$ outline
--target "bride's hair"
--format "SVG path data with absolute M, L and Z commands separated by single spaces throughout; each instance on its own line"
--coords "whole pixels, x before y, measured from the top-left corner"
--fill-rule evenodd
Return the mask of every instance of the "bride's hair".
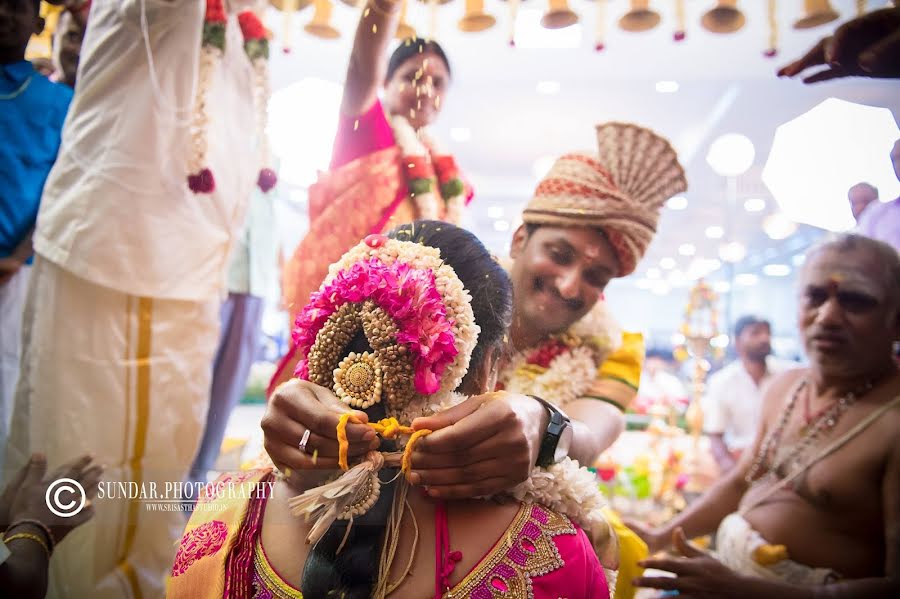
M 443 263 L 451 267 L 471 298 L 470 304 L 475 323 L 480 331 L 471 353 L 468 370 L 458 388 L 463 391 L 472 390 L 485 359 L 490 353 L 503 351 L 512 309 L 512 292 L 510 282 L 504 270 L 474 235 L 465 230 L 447 223 L 432 221 L 418 221 L 396 228 L 388 234 L 388 238 L 416 243 L 438 249 Z M 313 548 L 304 567 L 301 589 L 306 597 L 361 599 L 370 597 L 378 575 L 383 536 L 394 493 L 394 484 L 389 482 L 396 476 L 396 469 L 383 468 L 379 474 L 382 483 L 380 496 L 374 506 L 364 515 L 355 519 L 348 533 L 346 520 L 336 520 Z M 346 347 L 341 348 L 341 357 L 372 350 L 366 334 L 357 330 Z M 371 423 L 385 417 L 385 402 L 379 402 L 365 409 Z M 382 441 L 381 451 L 392 450 L 391 441 Z M 441 376 L 441 385 L 449 386 L 448 380 L 459 380 Z M 346 534 L 347 539 L 342 550 L 337 552 Z M 443 393 L 455 390 L 442 388 L 437 391 Z M 391 373 L 385 371 L 384 378 L 388 379 Z

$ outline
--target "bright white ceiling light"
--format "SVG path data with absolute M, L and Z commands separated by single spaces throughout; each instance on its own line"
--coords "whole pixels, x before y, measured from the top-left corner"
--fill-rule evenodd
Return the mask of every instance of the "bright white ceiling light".
M 731 284 L 727 281 L 718 281 L 713 284 L 713 288 L 717 293 L 722 294 L 730 292 L 731 288 Z
M 498 232 L 505 232 L 510 230 L 510 223 L 506 220 L 500 219 L 494 221 L 493 226 L 494 230 Z
M 462 143 L 471 140 L 471 129 L 464 127 L 454 127 L 450 129 L 450 136 L 453 141 Z
M 677 263 L 676 260 L 670 257 L 663 257 L 659 263 L 661 268 L 668 270 L 674 269 Z
M 535 160 L 532 166 L 532 173 L 535 179 L 539 180 L 544 178 L 554 164 L 557 158 L 555 155 L 544 155 Z
M 686 209 L 688 205 L 688 201 L 685 196 L 677 195 L 669 199 L 666 203 L 666 207 L 672 210 L 682 210 Z
M 639 279 L 635 282 L 635 286 L 640 289 L 647 290 L 651 289 L 654 285 L 654 282 L 648 279 Z
M 719 256 L 724 262 L 735 263 L 739 262 L 745 258 L 747 251 L 745 246 L 739 242 L 734 241 L 720 246 L 719 251 Z
M 748 198 L 744 203 L 744 207 L 745 211 L 752 213 L 764 211 L 766 207 L 766 201 L 761 198 Z
M 752 166 L 755 155 L 755 150 L 753 144 L 746 136 L 735 133 L 729 133 L 721 136 L 712 142 L 706 157 L 707 162 L 718 175 L 725 177 L 735 177 L 744 173 Z
M 763 220 L 763 229 L 770 238 L 774 240 L 781 240 L 791 236 L 797 229 L 796 223 L 792 221 L 783 214 L 779 212 L 770 215 Z
M 560 82 L 556 81 L 539 81 L 536 86 L 536 90 L 539 94 L 546 95 L 553 95 L 558 94 L 561 88 Z
M 751 273 L 743 273 L 738 275 L 734 278 L 735 284 L 741 286 L 753 286 L 757 284 L 760 278 L 756 275 Z
M 686 243 L 680 245 L 678 249 L 679 254 L 683 256 L 693 256 L 696 252 L 696 247 L 692 244 Z
M 488 217 L 494 219 L 498 219 L 504 217 L 504 207 L 500 206 L 493 205 L 488 207 L 487 212 Z
M 763 273 L 768 276 L 773 277 L 783 277 L 788 276 L 791 272 L 791 267 L 786 264 L 780 264 L 774 263 L 763 266 Z
M 685 336 L 681 333 L 673 333 L 671 339 L 672 345 L 679 345 L 684 344 L 686 340 Z
M 677 92 L 679 88 L 679 84 L 675 81 L 658 81 L 655 86 L 656 91 L 659 93 L 673 93 Z
M 646 277 L 649 279 L 659 279 L 661 276 L 661 271 L 657 268 L 649 268 L 646 273 Z
M 707 238 L 714 239 L 721 239 L 724 235 L 724 231 L 723 227 L 717 225 L 708 226 L 705 230 L 705 234 Z

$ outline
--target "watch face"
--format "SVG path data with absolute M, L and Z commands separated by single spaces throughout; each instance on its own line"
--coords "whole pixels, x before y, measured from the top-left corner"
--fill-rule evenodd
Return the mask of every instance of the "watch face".
M 568 456 L 571 446 L 573 433 L 572 426 L 567 422 L 560 436 L 556 449 L 554 457 L 554 462 L 558 462 Z

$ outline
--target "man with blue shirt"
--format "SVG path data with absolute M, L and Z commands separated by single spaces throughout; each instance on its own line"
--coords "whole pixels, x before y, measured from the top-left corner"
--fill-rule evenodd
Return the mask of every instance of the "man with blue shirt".
M 45 181 L 59 150 L 63 125 L 73 93 L 70 88 L 52 82 L 36 71 L 30 62 L 24 59 L 26 47 L 32 34 L 39 34 L 45 25 L 39 14 L 39 0 L 0 0 L 0 262 L 0 450 L 6 446 L 12 409 L 12 400 L 18 376 L 21 342 L 22 316 L 32 256 L 31 238 Z

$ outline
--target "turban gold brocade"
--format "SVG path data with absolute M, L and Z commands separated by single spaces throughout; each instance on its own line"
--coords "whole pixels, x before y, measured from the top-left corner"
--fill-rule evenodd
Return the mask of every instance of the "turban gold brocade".
M 538 186 L 523 215 L 523 221 L 527 224 L 595 227 L 601 229 L 609 240 L 621 265 L 617 276 L 625 276 L 633 272 L 655 234 L 661 208 L 670 197 L 687 189 L 685 174 L 675 151 L 666 139 L 643 127 L 622 123 L 605 123 L 597 126 L 598 154 L 581 152 L 566 154 L 559 158 Z

